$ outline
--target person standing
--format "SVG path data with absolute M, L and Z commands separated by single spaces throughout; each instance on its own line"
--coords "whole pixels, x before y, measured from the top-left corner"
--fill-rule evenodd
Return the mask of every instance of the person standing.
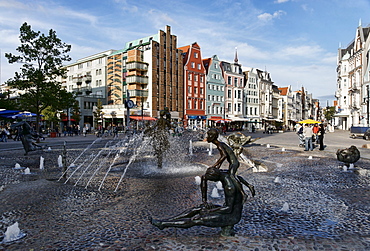
M 324 144 L 323 140 L 324 140 L 325 129 L 323 124 L 320 124 L 319 129 L 318 135 L 320 147 L 319 150 L 324 150 Z
M 306 123 L 303 130 L 303 134 L 305 139 L 305 150 L 303 151 L 307 151 L 309 150 L 313 151 L 313 145 L 312 140 L 313 132 L 311 127 L 307 124 Z
M 315 124 L 312 129 L 315 139 L 314 141 L 317 143 L 319 142 L 318 137 L 319 128 L 318 124 Z
M 304 140 L 303 129 L 303 125 L 301 124 L 299 124 L 299 128 L 295 129 L 297 130 L 296 134 L 298 135 L 299 141 L 299 146 L 302 147 L 304 146 Z

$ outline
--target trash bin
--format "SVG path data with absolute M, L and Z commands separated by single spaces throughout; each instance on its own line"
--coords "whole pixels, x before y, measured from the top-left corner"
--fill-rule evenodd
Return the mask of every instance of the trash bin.
M 57 136 L 57 133 L 55 132 L 50 132 L 50 137 L 53 138 Z

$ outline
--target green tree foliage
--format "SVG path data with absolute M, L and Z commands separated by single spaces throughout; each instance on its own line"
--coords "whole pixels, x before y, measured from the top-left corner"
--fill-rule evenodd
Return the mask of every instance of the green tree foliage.
M 13 100 L 9 99 L 9 96 L 10 92 L 2 92 L 4 93 L 0 93 L 0 107 L 1 109 L 14 110 L 18 110 L 19 108 L 18 104 Z
M 93 111 L 94 119 L 96 125 L 97 125 L 99 120 L 101 120 L 101 116 L 103 115 L 102 108 L 103 110 L 102 102 L 99 98 L 97 101 L 97 105 L 95 111 Z
M 37 121 L 36 126 L 38 131 L 40 115 L 49 105 L 54 111 L 63 107 L 67 103 L 73 102 L 73 95 L 62 89 L 60 83 L 56 81 L 57 77 L 63 76 L 65 71 L 62 67 L 63 62 L 72 60 L 67 53 L 71 50 L 71 46 L 61 41 L 57 36 L 55 31 L 51 29 L 47 35 L 39 33 L 41 31 L 33 31 L 30 25 L 24 23 L 20 28 L 20 39 L 21 45 L 17 47 L 19 55 L 15 55 L 11 53 L 6 53 L 5 56 L 10 64 L 17 63 L 21 63 L 20 72 L 16 72 L 14 78 L 8 80 L 7 84 L 14 88 L 21 90 L 25 90 L 25 94 L 21 95 L 19 101 L 21 108 L 28 110 L 37 114 Z
M 335 114 L 335 107 L 327 107 L 324 112 L 324 115 L 327 121 L 331 121 L 331 120 Z

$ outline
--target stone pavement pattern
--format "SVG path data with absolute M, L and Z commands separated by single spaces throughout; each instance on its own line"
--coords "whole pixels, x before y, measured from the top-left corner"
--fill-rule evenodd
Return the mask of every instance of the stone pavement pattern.
M 0 244 L 0 250 L 206 250 L 370 250 L 370 218 L 369 159 L 363 158 L 357 164 L 361 173 L 343 172 L 331 151 L 303 152 L 300 148 L 288 149 L 284 152 L 274 144 L 270 149 L 256 141 L 253 145 L 246 147 L 246 155 L 252 159 L 260 161 L 268 167 L 269 172 L 253 173 L 248 166 L 242 165 L 238 173 L 255 186 L 257 195 L 245 204 L 243 218 L 235 227 L 236 237 L 220 237 L 218 228 L 195 227 L 188 229 L 172 229 L 158 230 L 149 223 L 149 216 L 159 218 L 174 215 L 188 208 L 201 203 L 200 188 L 194 183 L 194 175 L 179 177 L 145 178 L 132 176 L 124 180 L 122 187 L 118 192 L 106 191 L 99 192 L 93 188 L 89 189 L 59 182 L 60 170 L 57 166 L 57 157 L 62 151 L 61 146 L 54 146 L 51 152 L 34 152 L 24 157 L 23 150 L 3 151 L 0 155 L 0 187 L 4 186 L 0 194 L 0 235 L 10 223 L 18 221 L 21 230 L 27 233 L 27 237 L 10 244 Z M 207 144 L 196 142 L 194 161 L 209 165 L 215 161 L 218 155 L 207 156 Z M 67 153 L 76 155 L 85 148 L 86 144 L 69 144 Z M 32 175 L 25 175 L 14 169 L 15 162 L 31 168 Z M 39 170 L 39 156 L 45 157 L 45 170 Z M 289 204 L 289 211 L 281 210 L 285 202 Z M 212 199 L 217 203 L 221 203 L 222 199 Z

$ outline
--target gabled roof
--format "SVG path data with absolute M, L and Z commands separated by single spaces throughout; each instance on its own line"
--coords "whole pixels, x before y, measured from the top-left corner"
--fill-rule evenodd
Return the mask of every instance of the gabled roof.
M 207 71 L 208 71 L 210 64 L 212 60 L 211 58 L 209 58 L 201 60 L 203 61 L 203 64 Z
M 188 46 L 179 47 L 178 49 L 183 51 L 184 53 L 188 53 L 189 49 L 190 49 L 190 45 L 186 45 Z
M 286 96 L 288 91 L 289 87 L 280 87 L 282 88 L 278 88 L 280 92 L 280 95 L 285 96 Z

